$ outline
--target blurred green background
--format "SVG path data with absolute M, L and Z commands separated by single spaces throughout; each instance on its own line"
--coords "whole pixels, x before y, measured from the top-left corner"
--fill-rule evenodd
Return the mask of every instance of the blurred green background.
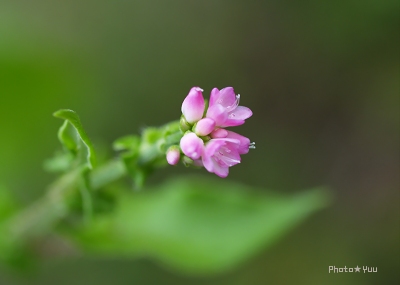
M 45 188 L 55 177 L 43 171 L 43 160 L 51 156 L 60 147 L 55 134 L 61 122 L 50 115 L 59 108 L 70 108 L 78 112 L 88 133 L 99 149 L 106 148 L 118 137 L 140 131 L 145 126 L 160 125 L 179 118 L 182 101 L 192 86 L 202 86 L 207 97 L 213 87 L 233 86 L 241 96 L 241 105 L 250 107 L 254 114 L 238 131 L 257 143 L 257 149 L 243 157 L 243 163 L 232 168 L 227 179 L 284 193 L 295 193 L 305 188 L 328 184 L 337 198 L 332 206 L 314 216 L 274 246 L 233 271 L 213 277 L 190 277 L 168 269 L 150 260 L 71 258 L 50 259 L 41 264 L 38 273 L 28 278 L 0 272 L 0 284 L 180 284 L 398 284 L 400 263 L 399 148 L 399 62 L 399 1 L 265 1 L 261 2 L 229 1 L 73 1 L 59 0 L 13 1 L 3 0 L 0 4 L 0 184 L 14 191 L 26 205 L 44 193 Z M 167 168 L 158 172 L 150 179 L 149 184 L 157 184 L 169 176 L 200 173 L 180 166 Z M 378 273 L 356 273 L 328 274 L 329 265 L 340 267 L 370 266 L 378 267 Z

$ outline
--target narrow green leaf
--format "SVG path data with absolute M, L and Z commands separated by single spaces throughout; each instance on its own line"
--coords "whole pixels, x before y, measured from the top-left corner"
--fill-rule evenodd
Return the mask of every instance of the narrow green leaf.
M 65 121 L 58 133 L 59 139 L 64 146 L 68 149 L 73 152 L 77 152 L 79 148 L 78 144 L 76 142 L 73 137 L 68 131 L 69 124 L 73 126 L 80 140 L 86 148 L 87 152 L 87 163 L 90 169 L 95 165 L 95 154 L 93 146 L 86 133 L 76 112 L 72 110 L 67 109 L 63 109 L 55 112 L 53 115 L 58 118 L 64 119 Z
M 294 196 L 285 196 L 263 191 L 216 179 L 192 177 L 184 179 L 173 180 L 154 189 L 121 197 L 115 215 L 96 219 L 90 228 L 84 228 L 75 238 L 90 252 L 101 254 L 139 256 L 151 256 L 180 271 L 195 274 L 213 274 L 231 269 L 272 244 L 290 229 L 297 225 L 313 212 L 326 206 L 329 201 L 329 193 L 322 189 L 309 190 Z
M 79 146 L 78 142 L 76 138 L 76 132 L 74 132 L 69 127 L 71 126 L 68 120 L 65 120 L 63 124 L 60 128 L 58 132 L 58 137 L 61 143 L 70 151 L 75 155 L 76 155 Z

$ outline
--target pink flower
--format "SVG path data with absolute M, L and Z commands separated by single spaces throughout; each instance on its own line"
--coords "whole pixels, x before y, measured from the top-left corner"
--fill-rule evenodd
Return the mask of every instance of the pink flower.
M 241 162 L 241 158 L 238 149 L 240 145 L 240 141 L 235 139 L 227 138 L 221 138 L 217 139 L 212 139 L 205 145 L 202 156 L 202 164 L 209 172 L 214 173 L 222 178 L 226 178 L 229 172 L 229 167 L 233 166 Z
M 189 165 L 204 166 L 208 171 L 217 175 L 223 178 L 229 174 L 229 168 L 241 162 L 241 155 L 248 153 L 250 148 L 255 148 L 254 143 L 250 143 L 248 138 L 231 131 L 225 130 L 224 127 L 238 126 L 243 124 L 248 117 L 252 116 L 252 112 L 248 107 L 239 106 L 240 95 L 235 95 L 233 87 L 227 87 L 220 90 L 214 88 L 211 93 L 209 107 L 203 119 L 205 104 L 202 92 L 203 90 L 198 87 L 193 87 L 185 99 L 182 105 L 182 111 L 183 115 L 180 121 L 180 128 L 182 132 L 186 132 L 180 140 L 180 149 L 185 156 L 183 158 L 184 163 Z M 176 149 L 170 149 L 167 152 L 167 162 L 174 165 L 180 160 L 180 152 Z
M 255 148 L 254 143 L 250 143 L 249 139 L 236 133 L 222 129 L 218 129 L 211 133 L 212 138 L 213 137 L 220 135 L 225 137 L 218 138 L 214 138 L 207 142 L 202 148 L 202 155 L 197 159 L 193 159 L 193 164 L 197 166 L 204 166 L 209 173 L 214 173 L 220 177 L 223 178 L 227 177 L 229 173 L 229 168 L 241 162 L 241 158 L 240 155 L 248 152 L 250 148 Z
M 216 122 L 216 126 L 223 127 L 227 127 L 243 125 L 246 119 L 252 116 L 252 111 L 248 108 L 243 106 L 239 106 L 240 94 L 236 95 L 232 87 L 227 87 L 220 90 L 214 88 L 211 92 L 210 98 L 209 107 L 207 111 L 206 117 L 212 119 Z
M 205 105 L 204 99 L 202 93 L 202 89 L 198 87 L 192 87 L 189 93 L 184 100 L 182 104 L 181 110 L 188 123 L 192 124 L 200 120 L 203 116 Z
M 192 132 L 188 132 L 181 138 L 180 143 L 180 147 L 183 153 L 188 157 L 194 160 L 196 160 L 200 158 L 202 154 L 203 150 L 204 143 L 202 139 L 199 138 L 196 134 Z

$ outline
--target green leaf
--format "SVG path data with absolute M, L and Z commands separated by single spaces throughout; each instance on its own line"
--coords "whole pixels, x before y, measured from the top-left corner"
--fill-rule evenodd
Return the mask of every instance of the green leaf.
M 72 110 L 67 109 L 63 109 L 53 113 L 54 116 L 65 120 L 64 124 L 63 124 L 59 130 L 58 135 L 60 142 L 70 151 L 75 154 L 79 151 L 80 148 L 79 141 L 82 142 L 86 149 L 86 154 L 87 164 L 90 169 L 92 169 L 96 162 L 94 149 L 92 144 L 87 135 L 76 112 Z M 74 136 L 70 131 L 69 126 L 73 127 L 79 139 L 78 143 Z
M 149 256 L 183 272 L 195 274 L 213 274 L 231 269 L 273 243 L 289 230 L 301 222 L 312 213 L 326 206 L 329 200 L 329 193 L 322 189 L 309 190 L 293 196 L 278 195 L 264 190 L 258 191 L 245 186 L 220 180 L 201 177 L 190 177 L 185 179 L 173 180 L 154 189 L 120 197 L 118 209 L 113 216 L 98 217 L 89 228 L 85 227 L 74 238 L 81 243 L 84 248 L 93 253 L 110 255 Z

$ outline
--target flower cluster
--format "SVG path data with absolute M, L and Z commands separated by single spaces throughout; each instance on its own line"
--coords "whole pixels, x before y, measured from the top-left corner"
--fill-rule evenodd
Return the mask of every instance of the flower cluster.
M 254 143 L 250 143 L 248 138 L 223 128 L 228 127 L 232 127 L 244 124 L 245 120 L 252 116 L 252 112 L 249 108 L 239 105 L 240 94 L 236 95 L 232 87 L 227 87 L 220 90 L 214 88 L 211 92 L 208 108 L 202 94 L 203 90 L 198 87 L 193 87 L 183 102 L 182 106 L 181 129 L 185 133 L 180 141 L 180 146 L 173 146 L 168 149 L 167 154 L 167 160 L 169 164 L 174 165 L 178 163 L 181 157 L 181 152 L 183 153 L 185 161 L 197 166 L 204 166 L 210 172 L 222 177 L 226 177 L 229 172 L 229 167 L 233 166 L 241 162 L 240 154 L 247 154 L 250 148 L 255 148 Z

